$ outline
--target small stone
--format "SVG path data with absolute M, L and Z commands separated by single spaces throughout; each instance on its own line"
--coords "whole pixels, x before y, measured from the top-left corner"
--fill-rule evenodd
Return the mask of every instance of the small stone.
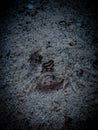
M 66 25 L 66 21 L 65 20 L 61 20 L 60 22 L 59 20 L 59 25 Z

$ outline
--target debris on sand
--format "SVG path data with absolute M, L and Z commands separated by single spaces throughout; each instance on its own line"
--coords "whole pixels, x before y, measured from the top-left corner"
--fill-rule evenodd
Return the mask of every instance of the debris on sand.
M 59 78 L 55 76 L 55 74 L 50 72 L 46 72 L 46 73 L 41 74 L 38 79 L 37 81 L 37 85 L 36 88 L 40 90 L 51 90 L 56 89 L 63 83 L 64 79 Z
M 54 71 L 54 67 L 53 69 L 54 65 L 54 61 L 53 60 L 49 60 L 48 62 L 42 64 L 42 72 L 50 72 L 48 71 L 53 72 Z
M 31 53 L 29 60 L 32 66 L 36 66 L 37 64 L 41 63 L 43 58 L 39 53 L 37 50 L 36 53 L 35 51 L 32 55 Z

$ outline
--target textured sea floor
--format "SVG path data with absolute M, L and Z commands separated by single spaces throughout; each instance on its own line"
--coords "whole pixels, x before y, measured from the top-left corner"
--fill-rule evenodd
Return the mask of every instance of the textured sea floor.
M 24 8 L 29 2 L 25 2 L 21 4 L 11 12 L 9 11 L 10 18 L 4 20 L 0 26 L 2 35 L 0 39 L 1 42 L 0 47 L 1 49 L 0 58 L 1 56 L 0 65 L 0 116 L 1 124 L 5 125 L 4 130 L 57 130 L 68 130 L 73 129 L 78 130 L 84 128 L 84 125 L 87 120 L 92 118 L 94 114 L 97 110 L 98 100 L 98 72 L 98 64 L 96 67 L 95 65 L 98 54 L 98 48 L 97 44 L 98 40 L 98 33 L 96 33 L 96 21 L 92 18 L 96 15 L 85 9 L 84 10 L 85 4 L 84 2 L 81 8 L 81 4 L 77 3 L 73 3 L 69 0 L 63 4 L 58 1 L 46 1 L 41 7 L 35 4 L 33 9 Z M 50 60 L 54 60 L 54 72 L 57 76 L 61 76 L 65 81 L 60 85 L 59 89 L 54 89 L 47 91 L 41 91 L 36 88 L 37 77 L 39 77 L 42 73 L 42 65 Z M 36 52 L 37 50 L 42 58 L 42 60 L 34 65 L 30 64 L 30 56 Z M 35 10 L 36 5 L 39 7 Z

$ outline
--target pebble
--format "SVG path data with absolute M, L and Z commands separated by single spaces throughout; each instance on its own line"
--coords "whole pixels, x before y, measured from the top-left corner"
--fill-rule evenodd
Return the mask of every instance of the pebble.
M 59 25 L 66 25 L 66 21 L 64 20 L 60 21 L 59 20 Z

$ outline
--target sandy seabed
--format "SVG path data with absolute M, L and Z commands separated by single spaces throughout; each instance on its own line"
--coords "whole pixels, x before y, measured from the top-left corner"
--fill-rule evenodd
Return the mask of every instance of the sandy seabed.
M 41 4 L 39 2 L 35 3 L 32 9 L 25 8 L 28 2 L 19 1 L 18 5 L 12 10 L 14 11 L 9 11 L 9 18 L 4 17 L 5 19 L 0 25 L 1 30 L 0 45 L 1 50 L 0 55 L 1 59 L 0 64 L 0 117 L 2 128 L 0 129 L 9 130 L 73 130 L 86 129 L 86 122 L 91 119 L 91 124 L 94 116 L 97 115 L 98 95 L 98 72 L 98 62 L 98 37 L 96 21 L 95 22 L 94 17 L 97 17 L 96 14 L 90 11 L 89 6 L 86 10 L 86 3 L 81 3 L 74 1 L 68 0 L 63 3 L 59 1 L 47 0 Z M 61 77 L 65 80 L 59 86 L 57 90 L 55 85 L 54 89 L 42 91 L 35 88 L 39 77 L 43 74 L 42 69 L 43 64 L 46 63 L 52 59 L 54 63 L 53 72 L 56 76 Z M 32 63 L 31 65 L 30 58 L 31 55 L 35 54 L 36 51 L 39 54 L 33 59 Z M 37 56 L 39 57 L 36 61 Z

